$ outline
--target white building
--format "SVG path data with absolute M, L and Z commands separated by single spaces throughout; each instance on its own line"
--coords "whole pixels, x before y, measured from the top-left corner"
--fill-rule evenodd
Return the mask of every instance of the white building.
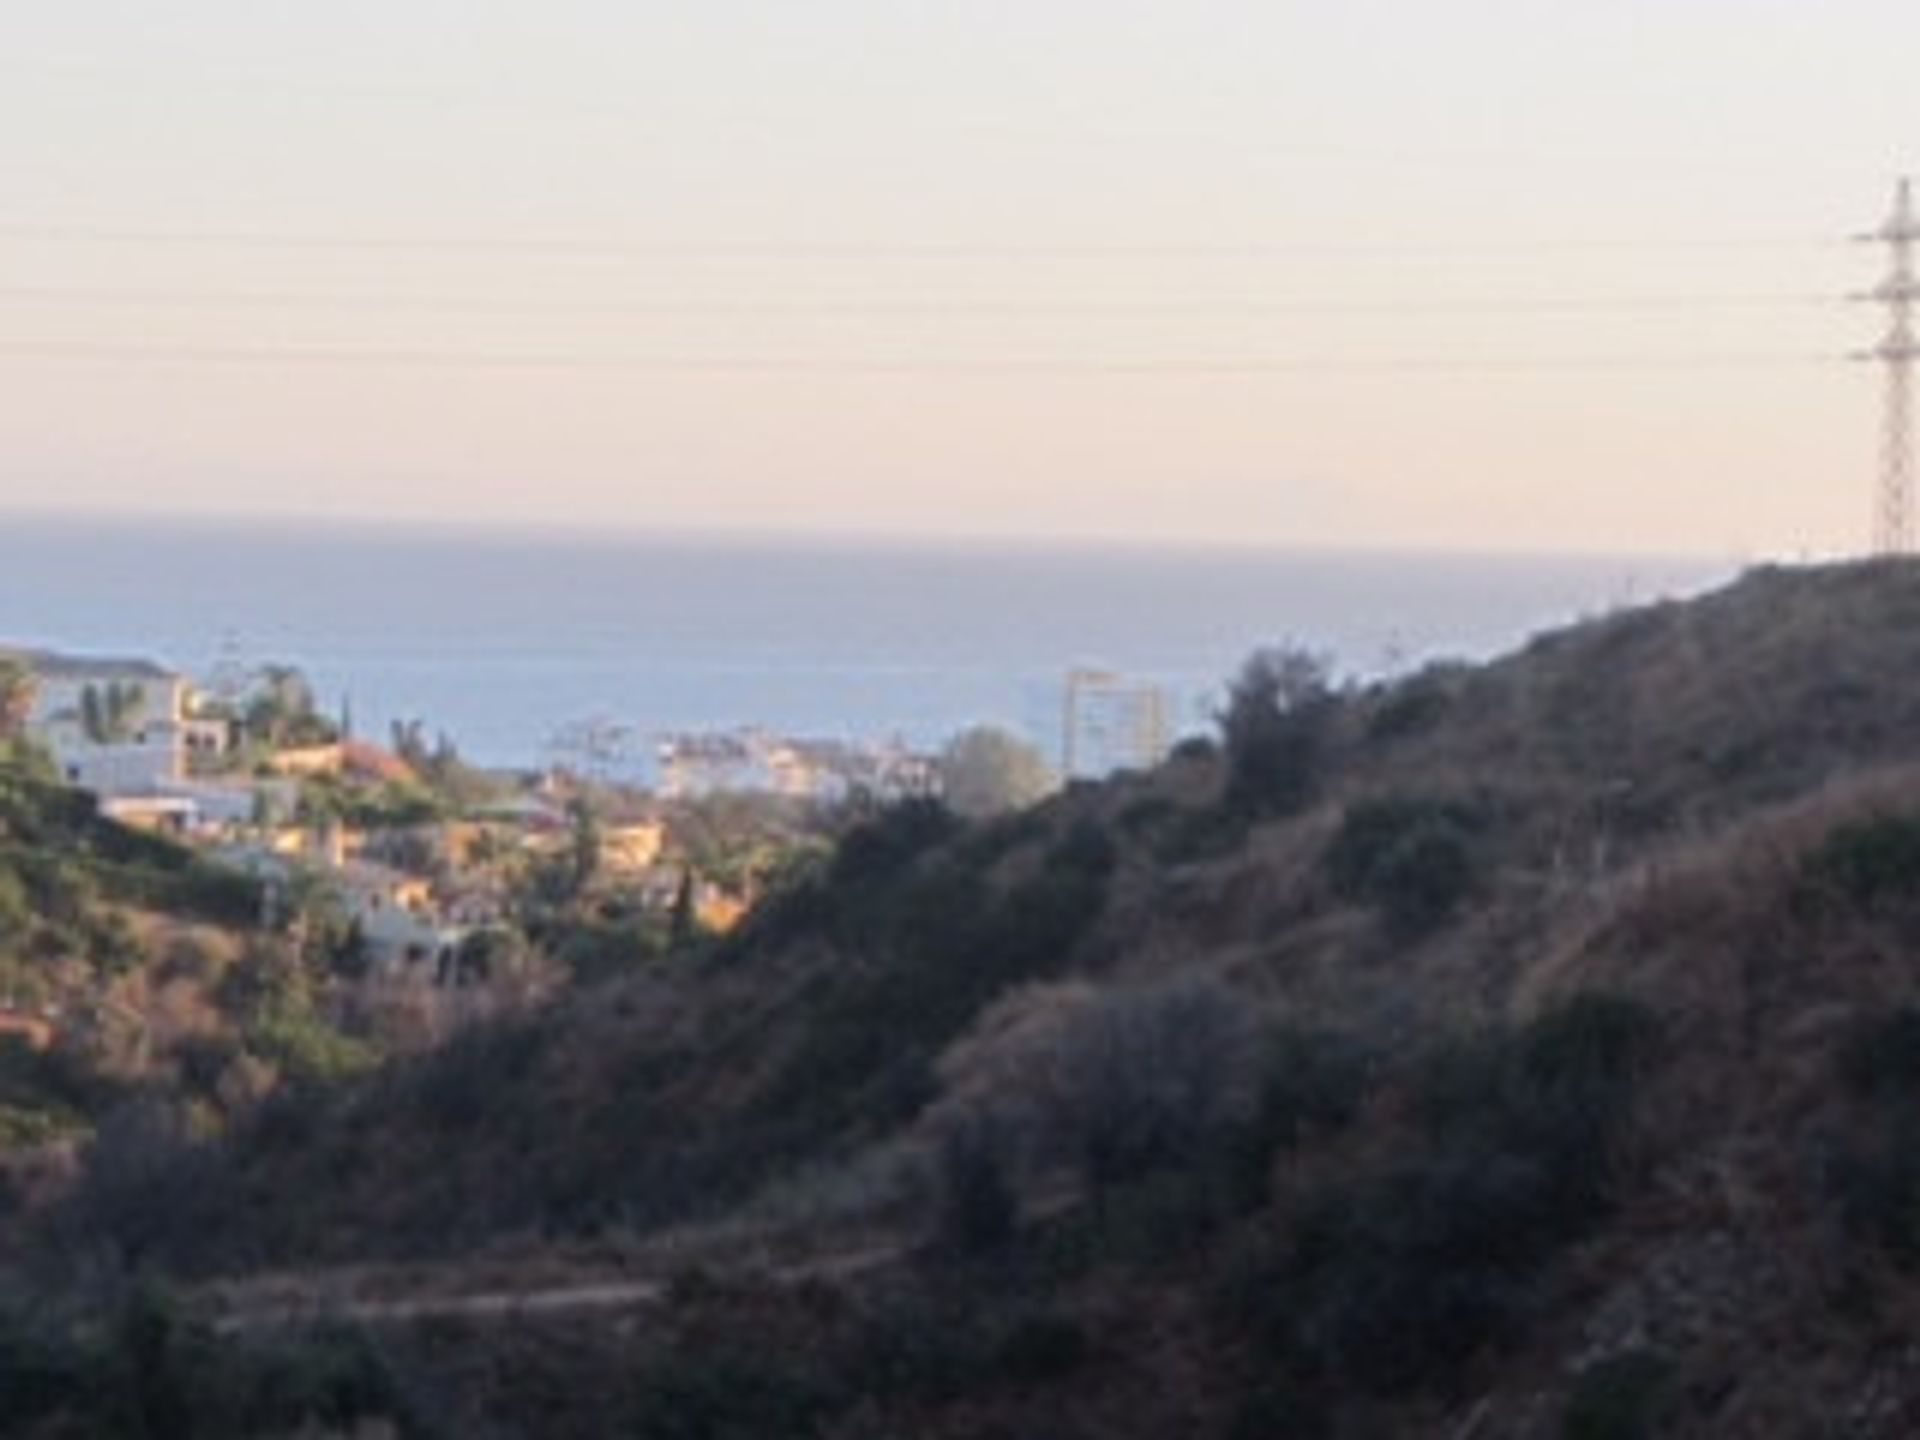
M 27 735 L 50 751 L 68 782 L 106 797 L 152 794 L 177 784 L 187 776 L 187 680 L 147 660 L 71 656 L 27 650 L 0 652 L 23 663 L 36 684 L 26 726 Z
M 1155 683 L 1100 670 L 1077 668 L 1068 673 L 1064 696 L 1062 751 L 1062 773 L 1069 779 L 1100 779 L 1119 771 L 1150 769 L 1166 758 L 1171 743 L 1166 693 Z

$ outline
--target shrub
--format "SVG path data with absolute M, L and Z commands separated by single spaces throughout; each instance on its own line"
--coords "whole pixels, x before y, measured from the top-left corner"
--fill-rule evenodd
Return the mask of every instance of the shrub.
M 1228 809 L 1204 808 L 1184 811 L 1158 836 L 1154 845 L 1155 858 L 1164 864 L 1174 865 L 1215 859 L 1233 853 L 1244 843 L 1250 816 Z
M 1119 814 L 1118 821 L 1121 828 L 1132 836 L 1150 832 L 1176 816 L 1180 811 L 1175 802 L 1165 796 L 1149 795 L 1129 802 Z
M 149 864 L 128 864 L 100 867 L 102 888 L 114 899 L 228 926 L 250 926 L 258 923 L 263 912 L 263 891 L 259 882 L 241 873 L 196 861 L 184 867 L 161 867 Z
M 1227 769 L 1226 802 L 1231 810 L 1253 817 L 1293 815 L 1307 806 L 1318 786 L 1334 709 L 1325 661 L 1300 649 L 1278 648 L 1259 651 L 1249 658 L 1230 689 L 1227 705 L 1220 718 Z
M 1843 1038 L 1836 1059 L 1840 1077 L 1850 1095 L 1870 1107 L 1860 1128 L 1839 1143 L 1827 1166 L 1826 1182 L 1849 1234 L 1880 1246 L 1904 1265 L 1920 1259 L 1920 1010 L 1905 1005 L 1886 1015 L 1861 1021 Z
M 1517 1335 L 1530 1312 L 1537 1273 L 1562 1247 L 1584 1234 L 1612 1197 L 1618 1147 L 1638 1074 L 1651 1047 L 1653 1020 L 1630 1001 L 1582 995 L 1516 1030 L 1496 1032 L 1446 1051 L 1420 1075 L 1428 1150 L 1326 1190 L 1297 1216 L 1292 1250 L 1268 1284 L 1267 1327 L 1296 1375 L 1331 1375 L 1386 1396 L 1447 1387 L 1475 1354 Z
M 959 815 L 977 820 L 1028 808 L 1057 788 L 1058 780 L 1040 752 L 1022 738 L 992 726 L 976 726 L 961 732 L 948 743 L 939 759 L 941 786 L 947 805 Z
M 1551 1204 L 1537 1167 L 1515 1156 L 1443 1152 L 1325 1194 L 1298 1222 L 1293 1256 L 1281 1282 L 1286 1296 L 1277 1324 L 1282 1353 L 1301 1373 L 1328 1373 L 1376 1394 L 1395 1395 L 1447 1386 L 1483 1348 L 1510 1340 L 1520 1329 L 1529 1296 L 1527 1281 L 1543 1213 Z
M 0 1414 L 7 1426 L 31 1434 L 37 1423 L 61 1410 L 85 1392 L 82 1356 L 53 1331 L 45 1316 L 32 1313 L 28 1307 L 11 1305 L 0 1316 Z
M 421 1058 L 411 1069 L 413 1101 L 423 1122 L 436 1129 L 451 1131 L 481 1122 L 505 1097 L 523 1089 L 547 1050 L 548 1032 L 535 1018 L 513 1017 L 470 1028 Z
M 1390 688 L 1375 707 L 1367 723 L 1367 739 L 1379 743 L 1388 743 L 1431 731 L 1451 709 L 1455 701 L 1456 667 L 1432 667 Z
M 1449 921 L 1476 885 L 1477 869 L 1469 840 L 1460 827 L 1444 822 L 1430 822 L 1408 832 L 1382 857 L 1377 874 L 1382 915 L 1393 934 L 1408 938 L 1428 933 Z
M 1064 1378 L 1080 1368 L 1086 1360 L 1089 1348 L 1085 1332 L 1071 1317 L 1045 1311 L 1018 1317 L 997 1346 L 997 1367 L 1007 1380 L 1023 1385 L 1043 1384 Z
M 237 1197 L 233 1173 L 222 1150 L 195 1141 L 185 1113 L 152 1101 L 135 1101 L 105 1116 L 82 1157 L 81 1173 L 60 1217 L 68 1238 L 81 1246 L 105 1251 L 132 1273 L 162 1260 L 188 1269 L 220 1259 L 229 1243 L 227 1229 Z
M 37 1433 L 236 1439 L 272 1434 L 357 1433 L 363 1421 L 390 1421 L 400 1434 L 420 1434 L 391 1373 L 364 1338 L 342 1331 L 324 1331 L 268 1341 L 220 1339 L 188 1318 L 169 1296 L 143 1283 L 106 1313 L 40 1323 L 32 1343 L 16 1342 L 11 1323 L 0 1323 L 0 1394 L 8 1422 L 42 1420 L 51 1427 Z
M 1563 1440 L 1649 1440 L 1656 1433 L 1673 1370 L 1669 1361 L 1651 1351 L 1635 1350 L 1615 1356 L 1585 1370 L 1576 1380 L 1563 1412 L 1562 1429 Z
M 1311 1135 L 1333 1133 L 1346 1126 L 1358 1111 L 1372 1078 L 1373 1058 L 1357 1041 L 1335 1034 L 1283 1026 L 1262 1038 L 1259 1048 L 1256 1094 L 1252 1116 L 1232 1139 L 1232 1178 L 1240 1203 L 1251 1208 L 1265 1202 L 1274 1156 L 1299 1145 Z
M 1222 986 L 1204 981 L 1181 980 L 1144 989 L 1106 993 L 1072 1018 L 1058 1036 L 1052 1062 L 1051 1127 L 1078 1156 L 1086 1178 L 1096 1190 L 1133 1180 L 1160 1168 L 1190 1162 L 1216 1144 L 1233 1117 L 1245 1087 L 1251 1051 L 1251 1028 L 1243 1004 Z
M 1169 758 L 1184 764 L 1210 764 L 1219 758 L 1220 744 L 1210 736 L 1192 735 L 1183 738 L 1173 745 Z
M 646 1363 L 635 1377 L 631 1425 L 623 1431 L 639 1440 L 762 1440 L 766 1437 L 813 1435 L 821 1419 L 841 1407 L 835 1395 L 822 1381 L 796 1363 L 762 1351 L 716 1351 L 702 1347 L 677 1350 Z
M 1634 1002 L 1601 994 L 1582 994 L 1537 1017 L 1517 1031 L 1496 1032 L 1441 1052 L 1425 1072 L 1420 1104 L 1431 1132 L 1441 1141 L 1527 1156 L 1542 1166 L 1556 1201 L 1550 1215 L 1562 1229 L 1547 1241 L 1578 1231 L 1604 1208 L 1616 1177 L 1618 1141 L 1630 1111 L 1640 1070 L 1653 1052 L 1658 1028 L 1650 1012 Z
M 1275 1440 L 1279 1436 L 1291 1440 L 1318 1440 L 1329 1433 L 1329 1421 L 1324 1400 L 1307 1387 L 1282 1376 L 1266 1378 L 1241 1398 L 1227 1433 L 1227 1440 Z
M 996 1127 L 984 1116 L 968 1116 L 946 1130 L 939 1149 L 938 1235 L 942 1244 L 963 1255 L 998 1249 L 1012 1238 L 1017 1226 L 1019 1205 L 1008 1178 Z
M 977 1388 L 991 1367 L 995 1339 L 978 1303 L 967 1290 L 949 1291 L 918 1287 L 879 1295 L 865 1307 L 839 1367 L 852 1393 L 882 1401 L 945 1402 Z
M 1322 865 L 1334 890 L 1344 898 L 1377 906 L 1393 932 L 1408 937 L 1425 933 L 1448 921 L 1477 884 L 1478 868 L 1472 838 L 1483 822 L 1477 809 L 1458 801 L 1398 796 L 1365 801 L 1350 807 L 1323 856 Z
M 666 942 L 658 928 L 638 923 L 607 923 L 585 920 L 557 924 L 542 938 L 578 986 L 591 987 L 638 972 L 666 955 Z M 510 931 L 492 930 L 470 936 L 457 956 L 461 973 L 483 981 L 490 976 L 507 974 L 525 962 L 525 948 Z
M 1904 1267 L 1920 1259 L 1920 1120 L 1904 1109 L 1882 1119 L 1871 1138 L 1844 1143 L 1829 1159 L 1825 1175 L 1828 1191 L 1837 1205 L 1844 1228 L 1855 1239 L 1878 1245 Z
M 312 1011 L 302 1007 L 273 1007 L 254 1021 L 246 1030 L 250 1047 L 280 1069 L 292 1083 L 304 1085 L 328 1085 L 368 1072 L 379 1062 L 378 1052 L 366 1042 L 339 1031 Z
M 1859 1098 L 1894 1100 L 1920 1096 L 1920 1011 L 1906 1005 L 1887 1016 L 1857 1024 L 1843 1039 L 1839 1057 L 1839 1073 L 1849 1092 Z
M 1920 817 L 1882 815 L 1837 826 L 1809 856 L 1803 874 L 1804 888 L 1815 905 L 1839 903 L 1859 911 L 1882 912 L 1911 905 L 1920 899 Z
M 849 832 L 841 842 L 829 869 L 829 881 L 836 886 L 862 886 L 898 873 L 931 848 L 955 835 L 961 824 L 939 800 L 915 799 L 896 804 Z
M 1048 853 L 1046 863 L 1053 869 L 1100 879 L 1110 875 L 1118 861 L 1118 849 L 1105 827 L 1090 819 L 1080 819 L 1074 823 Z

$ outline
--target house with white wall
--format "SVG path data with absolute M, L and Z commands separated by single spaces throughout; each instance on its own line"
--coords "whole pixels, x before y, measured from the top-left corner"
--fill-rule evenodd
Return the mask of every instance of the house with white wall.
M 28 737 L 48 749 L 68 782 L 106 797 L 155 793 L 186 779 L 188 680 L 148 660 L 67 655 L 37 650 L 0 650 L 0 654 L 21 662 L 34 678 L 34 693 L 25 728 Z

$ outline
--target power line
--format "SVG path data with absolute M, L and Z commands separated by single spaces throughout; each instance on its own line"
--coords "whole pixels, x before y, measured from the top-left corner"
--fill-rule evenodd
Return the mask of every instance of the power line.
M 512 297 L 388 295 L 281 290 L 144 292 L 81 287 L 0 285 L 0 301 L 53 305 L 120 306 L 131 308 L 373 308 L 385 311 L 457 314 L 603 315 L 608 314 L 717 315 L 944 315 L 951 314 L 1076 316 L 1214 314 L 1385 315 L 1645 313 L 1833 308 L 1845 302 L 1827 294 L 1549 296 L 1518 299 L 1491 297 L 1400 304 L 1258 297 L 1204 296 L 1186 299 L 1054 300 L 943 298 L 840 298 L 622 299 L 562 302 Z
M 1239 375 L 1483 374 L 1718 369 L 1805 368 L 1843 363 L 1853 358 L 1840 352 L 1730 352 L 1662 355 L 1643 353 L 1485 357 L 1458 356 L 1097 358 L 1048 358 L 976 361 L 915 358 L 813 357 L 539 354 L 423 349 L 339 349 L 251 346 L 135 346 L 81 342 L 0 342 L 0 357 L 61 361 L 176 365 L 599 371 L 723 376 L 739 374 L 879 376 L 931 374 L 954 375 L 1224 376 Z
M 587 258 L 637 258 L 791 263 L 872 260 L 931 262 L 978 260 L 1117 260 L 1151 258 L 1216 258 L 1309 257 L 1395 261 L 1588 252 L 1596 253 L 1760 248 L 1829 249 L 1838 244 L 1829 237 L 1779 235 L 1724 238 L 1521 240 L 1484 244 L 1245 242 L 1215 244 L 1202 242 L 1061 243 L 861 242 L 708 243 L 635 241 L 581 237 L 430 237 L 387 235 L 325 235 L 255 231 L 177 230 L 0 222 L 0 238 L 30 242 L 95 245 L 138 245 L 256 249 L 498 254 Z

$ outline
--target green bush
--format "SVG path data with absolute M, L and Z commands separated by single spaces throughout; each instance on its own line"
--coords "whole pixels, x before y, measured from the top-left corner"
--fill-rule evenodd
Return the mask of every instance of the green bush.
M 1391 688 L 1374 708 L 1367 722 L 1367 739 L 1377 743 L 1388 743 L 1431 732 L 1453 707 L 1455 695 L 1445 671 L 1428 671 L 1414 676 Z
M 1277 1029 L 1259 1038 L 1257 1091 L 1252 1115 L 1230 1139 L 1231 1178 L 1241 1206 L 1251 1209 L 1265 1203 L 1275 1156 L 1293 1149 L 1311 1137 L 1335 1133 L 1346 1126 L 1357 1113 L 1373 1080 L 1374 1058 L 1360 1043 L 1341 1035 L 1288 1026 Z
M 1335 703 L 1330 690 L 1325 661 L 1298 649 L 1263 649 L 1250 657 L 1230 688 L 1227 706 L 1221 716 L 1222 742 L 1227 764 L 1226 801 L 1229 810 L 1253 818 L 1290 816 L 1305 808 L 1318 789 L 1331 734 Z
M 1611 1201 L 1619 1173 L 1618 1156 L 1638 1076 L 1652 1051 L 1653 1019 L 1630 1001 L 1583 995 L 1515 1030 L 1501 1030 L 1448 1049 L 1416 1077 L 1428 1141 L 1425 1152 L 1336 1185 L 1297 1214 L 1292 1246 L 1256 1306 L 1282 1358 L 1296 1376 L 1329 1375 L 1381 1395 L 1446 1389 L 1480 1350 L 1505 1344 L 1524 1329 L 1541 1269 L 1566 1245 L 1585 1234 Z
M 585 920 L 549 927 L 540 938 L 570 974 L 577 985 L 589 987 L 636 973 L 665 957 L 668 943 L 658 925 L 636 922 L 612 923 Z M 502 971 L 519 953 L 511 932 L 495 931 L 480 933 L 500 937 L 504 943 L 495 947 Z M 493 969 L 495 955 L 475 955 Z
M 1913 906 L 1920 898 L 1920 817 L 1881 815 L 1837 826 L 1810 855 L 1803 870 L 1803 892 L 1816 907 L 1837 905 L 1874 914 Z
M 21 1107 L 0 1102 L 0 1153 L 12 1150 L 41 1146 L 61 1139 L 84 1135 L 88 1128 L 88 1121 L 72 1111 L 56 1108 Z
M 1291 1260 L 1279 1280 L 1275 1326 L 1282 1355 L 1298 1374 L 1329 1374 L 1371 1393 L 1395 1396 L 1422 1390 L 1444 1390 L 1483 1349 L 1513 1340 L 1523 1330 L 1540 1236 L 1552 1227 L 1552 1195 L 1539 1167 L 1523 1157 L 1475 1150 L 1447 1151 L 1397 1165 L 1359 1184 L 1334 1188 L 1299 1217 Z
M 1826 1167 L 1827 1186 L 1849 1235 L 1880 1246 L 1903 1265 L 1920 1261 L 1920 1010 L 1904 1005 L 1889 1014 L 1860 1021 L 1841 1039 L 1836 1066 L 1848 1094 L 1866 1107 L 1858 1125 L 1836 1144 Z
M 866 885 L 895 874 L 936 845 L 952 837 L 961 828 L 959 820 L 938 800 L 916 799 L 895 804 L 847 834 L 841 842 L 829 867 L 829 880 L 836 885 Z
M 1048 853 L 1046 863 L 1050 869 L 1100 879 L 1109 876 L 1117 864 L 1118 850 L 1107 828 L 1093 820 L 1081 819 L 1074 823 Z
M 1629 1116 L 1640 1074 L 1655 1052 L 1658 1027 L 1650 1011 L 1627 999 L 1591 993 L 1576 996 L 1514 1031 L 1498 1031 L 1441 1051 L 1422 1074 L 1421 1109 L 1430 1131 L 1440 1143 L 1483 1146 L 1494 1151 L 1525 1155 L 1540 1164 L 1554 1191 L 1553 1213 L 1571 1234 L 1604 1209 L 1616 1178 L 1619 1140 Z
M 103 890 L 112 898 L 126 904 L 145 907 L 228 926 L 245 927 L 259 923 L 263 912 L 263 891 L 259 882 L 241 873 L 197 862 L 183 867 L 161 867 L 149 864 L 123 864 L 100 867 L 99 876 Z
M 0 1410 L 8 1426 L 42 1424 L 28 1433 L 143 1436 L 156 1440 L 237 1440 L 261 1435 L 352 1431 L 368 1420 L 387 1421 L 403 1436 L 423 1435 L 392 1374 L 362 1337 L 337 1330 L 248 1342 L 218 1337 L 190 1319 L 168 1295 L 143 1285 L 103 1315 L 37 1316 L 29 1339 L 15 1315 L 0 1321 Z
M 1440 821 L 1430 822 L 1407 833 L 1382 857 L 1376 877 L 1381 914 L 1396 936 L 1413 937 L 1426 934 L 1449 922 L 1477 883 L 1477 866 L 1469 838 L 1460 827 Z
M 1243 1001 L 1220 985 L 1198 980 L 1179 980 L 1146 988 L 1108 991 L 1072 1018 L 1057 1037 L 1052 1063 L 1055 1081 L 1049 1122 L 1058 1146 L 1076 1153 L 1087 1184 L 1097 1192 L 1138 1180 L 1158 1170 L 1192 1165 L 1221 1144 L 1232 1122 L 1235 1097 L 1249 1070 L 1253 1039 Z
M 379 1062 L 379 1053 L 368 1043 L 340 1031 L 309 1010 L 276 1009 L 256 1019 L 247 1029 L 247 1042 L 254 1051 L 277 1066 L 289 1080 L 301 1085 L 330 1085 L 370 1071 Z
M 1408 937 L 1424 934 L 1447 922 L 1477 886 L 1479 866 L 1474 841 L 1484 822 L 1478 808 L 1456 800 L 1398 796 L 1364 801 L 1349 808 L 1321 861 L 1334 892 L 1349 900 L 1374 905 L 1395 934 Z
M 85 1250 L 112 1256 L 131 1273 L 161 1262 L 189 1270 L 226 1257 L 238 1198 L 235 1177 L 225 1153 L 211 1144 L 196 1143 L 184 1111 L 148 1100 L 131 1102 L 105 1116 L 83 1154 L 80 1175 L 57 1219 L 63 1232 Z

